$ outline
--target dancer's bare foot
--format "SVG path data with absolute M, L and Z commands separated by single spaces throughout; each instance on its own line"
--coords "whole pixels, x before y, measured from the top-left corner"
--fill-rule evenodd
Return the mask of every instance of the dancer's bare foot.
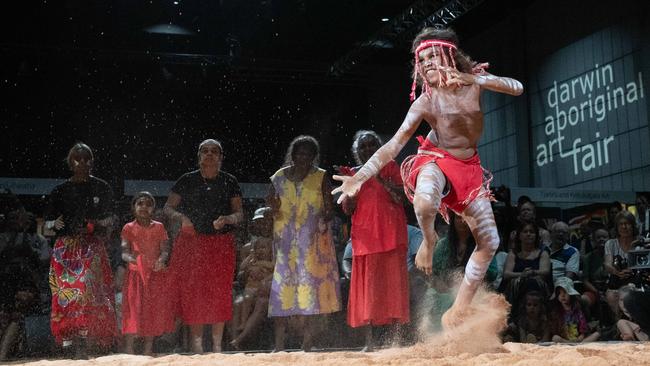
M 445 312 L 442 317 L 441 322 L 444 330 L 448 331 L 458 327 L 463 324 L 464 321 L 476 311 L 470 308 L 466 309 L 457 309 L 453 306 Z

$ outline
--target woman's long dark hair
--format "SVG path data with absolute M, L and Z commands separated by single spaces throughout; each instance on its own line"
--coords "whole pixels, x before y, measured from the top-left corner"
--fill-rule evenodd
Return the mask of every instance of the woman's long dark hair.
M 632 318 L 631 320 L 636 323 L 646 332 L 650 331 L 650 293 L 634 290 L 632 290 L 623 296 L 623 303 L 626 309 Z
M 521 232 L 525 229 L 526 226 L 532 226 L 535 232 L 536 237 L 535 240 L 537 245 L 536 248 L 540 248 L 540 239 L 539 226 L 535 222 L 531 221 L 525 221 L 520 223 L 516 230 L 515 241 L 515 246 L 514 250 L 515 254 L 521 252 L 521 241 L 519 237 Z
M 294 152 L 300 147 L 305 147 L 311 152 L 314 157 L 312 163 L 313 166 L 317 167 L 320 163 L 320 147 L 318 141 L 314 137 L 307 135 L 300 135 L 293 140 L 290 144 L 285 155 L 284 164 L 283 166 L 285 167 L 293 165 L 293 160 Z

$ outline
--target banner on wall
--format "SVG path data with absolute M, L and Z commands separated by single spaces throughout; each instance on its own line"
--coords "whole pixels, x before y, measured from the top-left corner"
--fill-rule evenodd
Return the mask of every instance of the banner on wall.
M 611 27 L 594 34 L 559 50 L 542 62 L 532 77 L 531 108 L 535 186 L 542 187 L 592 188 L 610 190 L 618 190 L 633 187 L 641 191 L 644 180 L 639 178 L 639 174 L 646 174 L 650 165 L 650 133 L 648 126 L 645 78 L 640 61 L 641 47 L 629 28 Z

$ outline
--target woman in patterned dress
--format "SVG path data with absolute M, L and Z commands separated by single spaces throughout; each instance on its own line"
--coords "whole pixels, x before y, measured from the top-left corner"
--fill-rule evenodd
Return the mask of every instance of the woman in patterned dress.
M 329 222 L 332 216 L 332 204 L 329 183 L 325 177 L 325 170 L 318 168 L 319 144 L 312 136 L 299 136 L 292 141 L 288 149 L 285 160 L 285 166 L 271 176 L 271 188 L 267 199 L 274 212 L 273 238 L 274 242 L 275 266 L 269 302 L 269 316 L 275 318 L 275 351 L 284 350 L 288 317 L 297 316 L 303 330 L 303 350 L 311 350 L 313 330 L 313 316 L 337 312 L 341 307 L 340 300 L 339 275 Z
M 112 283 L 112 274 L 103 240 L 100 234 L 101 230 L 111 224 L 112 190 L 106 182 L 89 174 L 94 162 L 92 150 L 86 144 L 76 143 L 69 152 L 66 160 L 74 176 L 54 188 L 49 198 L 49 204 L 46 214 L 46 226 L 58 233 L 52 252 L 49 281 L 52 292 L 51 329 L 57 341 L 62 344 L 66 353 L 74 349 L 74 358 L 86 358 L 87 342 L 110 347 L 117 332 Z

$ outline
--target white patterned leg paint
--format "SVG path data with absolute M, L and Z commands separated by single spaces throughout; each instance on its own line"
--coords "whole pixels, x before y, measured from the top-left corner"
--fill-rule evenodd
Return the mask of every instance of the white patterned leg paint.
M 424 238 L 422 245 L 426 245 L 430 248 L 433 248 L 437 242 L 438 236 L 435 230 L 435 218 L 439 208 L 444 187 L 446 182 L 446 178 L 438 166 L 432 162 L 422 167 L 419 172 L 413 202 L 414 210 Z
M 483 279 L 491 261 L 499 245 L 499 237 L 490 202 L 488 198 L 479 198 L 471 203 L 465 210 L 461 216 L 467 223 L 473 235 L 476 242 L 476 247 L 469 259 L 465 269 L 465 274 L 456 300 L 454 306 L 459 306 L 466 307 L 471 303 L 472 299 Z

